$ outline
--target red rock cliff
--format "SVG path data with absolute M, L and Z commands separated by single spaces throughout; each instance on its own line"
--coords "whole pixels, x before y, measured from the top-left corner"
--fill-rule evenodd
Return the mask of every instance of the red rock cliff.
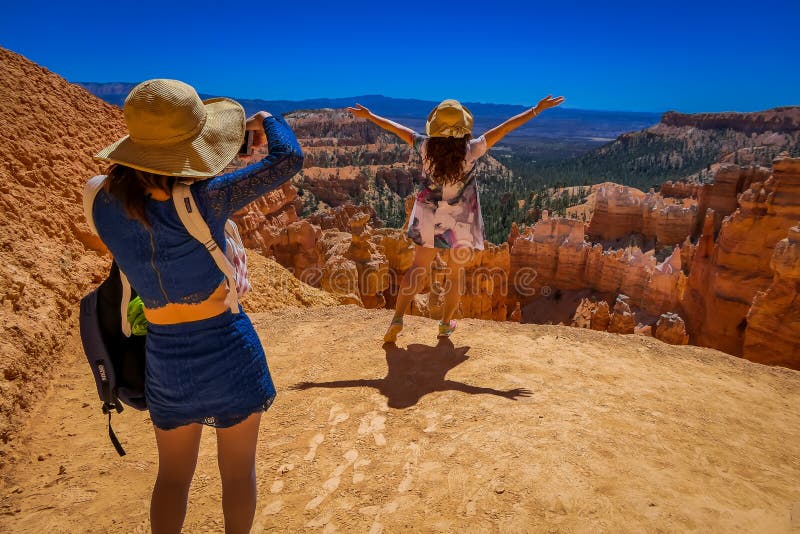
M 55 357 L 63 347 L 68 331 L 75 328 L 79 298 L 100 280 L 108 262 L 90 251 L 103 251 L 102 243 L 90 234 L 84 220 L 81 202 L 83 185 L 87 179 L 104 169 L 92 160 L 93 153 L 125 134 L 121 110 L 105 103 L 84 90 L 17 54 L 0 48 L 0 229 L 0 345 L 3 395 L 0 399 L 0 442 L 8 441 L 21 413 L 30 408 L 32 402 L 45 389 Z
M 770 263 L 776 244 L 787 235 L 790 227 L 800 219 L 800 160 L 786 157 L 775 159 L 772 176 L 764 182 L 755 182 L 740 196 L 738 209 L 730 216 L 724 219 L 717 240 L 713 236 L 713 219 L 707 218 L 691 267 L 688 292 L 685 302 L 687 325 L 693 343 L 716 348 L 732 354 L 741 355 L 747 322 L 746 317 L 756 294 L 767 289 L 773 280 L 773 272 Z

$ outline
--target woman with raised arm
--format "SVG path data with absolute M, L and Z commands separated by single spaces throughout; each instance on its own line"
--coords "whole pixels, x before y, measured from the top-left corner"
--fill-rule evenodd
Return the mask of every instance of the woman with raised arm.
M 375 114 L 359 104 L 347 109 L 357 117 L 367 119 L 384 129 L 395 134 L 415 149 L 421 157 L 426 184 L 418 195 L 409 219 L 407 235 L 416 245 L 414 261 L 401 282 L 397 298 L 394 316 L 384 336 L 384 342 L 394 343 L 403 327 L 403 316 L 413 298 L 423 287 L 438 249 L 445 249 L 448 274 L 444 290 L 443 311 L 438 330 L 439 337 L 449 337 L 456 328 L 454 317 L 464 285 L 464 266 L 472 250 L 482 250 L 484 246 L 484 228 L 475 178 L 472 174 L 477 160 L 506 135 L 543 111 L 561 104 L 565 99 L 548 95 L 532 108 L 491 129 L 478 138 L 472 139 L 473 116 L 467 108 L 455 100 L 445 100 L 433 109 L 426 120 L 426 135 L 418 134 L 409 128 Z
M 275 391 L 261 343 L 247 315 L 240 309 L 235 293 L 209 251 L 225 247 L 224 228 L 229 216 L 287 181 L 302 167 L 303 154 L 293 132 L 282 118 L 262 111 L 247 119 L 241 104 L 224 97 L 201 101 L 193 87 L 175 80 L 156 79 L 141 83 L 131 91 L 123 107 L 129 134 L 100 152 L 95 158 L 111 164 L 89 209 L 99 235 L 142 300 L 147 321 L 145 394 L 158 448 L 158 472 L 153 491 L 150 512 L 152 533 L 179 533 L 185 517 L 189 489 L 196 464 L 203 425 L 215 427 L 226 533 L 249 533 L 256 505 L 255 453 L 261 416 L 273 402 Z M 188 212 L 197 208 L 214 237 L 204 244 L 191 236 L 178 211 L 182 203 L 171 198 L 177 180 L 189 184 L 190 197 L 182 196 Z M 257 145 L 268 141 L 269 153 L 263 160 L 231 173 L 218 176 L 240 150 L 246 130 L 253 130 Z

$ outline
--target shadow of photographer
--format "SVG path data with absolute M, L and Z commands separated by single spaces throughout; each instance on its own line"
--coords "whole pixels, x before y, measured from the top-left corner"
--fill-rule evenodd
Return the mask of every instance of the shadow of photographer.
M 458 391 L 469 394 L 483 394 L 494 395 L 513 400 L 523 397 L 528 397 L 532 394 L 529 390 L 522 388 L 503 390 L 466 384 L 444 378 L 448 372 L 468 359 L 467 353 L 470 347 L 455 347 L 448 338 L 441 338 L 435 346 L 412 344 L 405 349 L 399 347 L 392 343 L 384 343 L 388 370 L 386 377 L 381 379 L 365 379 L 322 382 L 302 382 L 290 387 L 295 390 L 303 390 L 315 388 L 334 388 L 371 387 L 376 389 L 387 398 L 389 408 L 402 409 L 416 405 L 421 398 L 430 393 L 444 391 Z

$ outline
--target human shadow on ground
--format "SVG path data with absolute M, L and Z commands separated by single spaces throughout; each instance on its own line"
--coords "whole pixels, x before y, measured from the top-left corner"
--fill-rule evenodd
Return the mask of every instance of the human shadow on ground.
M 379 379 L 344 380 L 325 382 L 302 382 L 290 387 L 295 390 L 303 390 L 315 388 L 334 388 L 371 387 L 376 389 L 387 398 L 389 407 L 399 409 L 414 406 L 424 396 L 430 393 L 441 391 L 458 391 L 469 394 L 486 394 L 499 396 L 511 400 L 531 396 L 531 391 L 521 388 L 502 390 L 470 385 L 444 378 L 448 372 L 469 358 L 466 354 L 470 347 L 455 347 L 449 339 L 441 338 L 435 347 L 414 343 L 403 349 L 392 343 L 384 343 L 388 370 L 386 377 Z

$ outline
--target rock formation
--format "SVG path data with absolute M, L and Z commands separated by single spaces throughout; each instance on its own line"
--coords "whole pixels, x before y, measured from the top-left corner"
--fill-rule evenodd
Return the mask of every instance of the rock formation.
M 607 330 L 612 333 L 625 334 L 633 334 L 636 326 L 636 321 L 631 310 L 628 301 L 627 295 L 619 294 L 616 299 Z
M 600 243 L 593 245 L 584 240 L 584 224 L 573 219 L 553 218 L 540 221 L 533 226 L 524 229 L 511 248 L 511 269 L 510 278 L 515 281 L 515 291 L 524 300 L 530 300 L 544 288 L 567 290 L 579 290 L 587 288 L 604 295 L 615 295 L 620 292 L 629 296 L 632 305 L 656 315 L 666 311 L 676 311 L 680 309 L 680 301 L 687 278 L 682 272 L 680 247 L 675 247 L 671 255 L 659 264 L 652 252 L 644 253 L 637 247 L 605 251 Z
M 690 234 L 695 222 L 697 209 L 692 199 L 678 200 L 665 198 L 662 194 L 651 191 L 646 194 L 634 188 L 614 184 L 600 187 L 594 193 L 594 207 L 587 233 L 590 239 L 594 241 L 623 244 L 639 237 L 652 241 L 655 246 L 675 245 L 682 242 Z
M 350 220 L 354 217 L 359 217 L 364 214 L 368 215 L 368 221 L 370 225 L 375 228 L 382 226 L 381 222 L 377 218 L 375 211 L 370 206 L 358 206 L 351 204 L 346 204 L 312 214 L 304 219 L 314 225 L 319 226 L 321 230 L 335 229 L 344 232 L 350 231 Z
M 659 191 L 664 197 L 679 198 L 695 198 L 697 197 L 700 184 L 683 181 L 678 181 L 674 182 L 668 179 L 660 188 Z
M 667 126 L 684 127 L 689 127 L 701 129 L 726 130 L 734 130 L 749 134 L 768 132 L 794 132 L 800 129 L 800 106 L 786 106 L 758 112 L 744 113 L 727 112 L 717 113 L 706 113 L 686 114 L 670 111 L 663 114 L 661 123 Z
M 763 183 L 770 175 L 771 169 L 756 165 L 739 165 L 732 163 L 724 163 L 719 165 L 714 175 L 713 183 L 701 185 L 697 196 L 698 212 L 702 216 L 696 220 L 692 234 L 695 238 L 699 236 L 699 232 L 704 222 L 702 217 L 706 216 L 707 210 L 711 208 L 714 212 L 714 230 L 717 234 L 721 227 L 723 219 L 732 213 L 737 209 L 740 194 L 750 188 L 752 183 Z
M 782 157 L 774 160 L 772 177 L 763 182 L 753 182 L 740 198 L 740 207 L 722 223 L 718 238 L 714 241 L 712 222 L 707 219 L 702 236 L 695 251 L 688 284 L 689 289 L 685 303 L 688 330 L 693 343 L 716 348 L 732 354 L 741 355 L 744 336 L 747 325 L 746 317 L 756 294 L 767 289 L 774 279 L 770 263 L 776 244 L 787 235 L 788 230 L 800 217 L 800 160 Z
M 800 370 L 800 291 L 800 224 L 789 229 L 788 237 L 778 242 L 774 248 L 770 264 L 773 274 L 772 282 L 765 291 L 757 293 L 746 316 L 747 324 L 744 337 L 743 356 L 751 360 L 763 363 L 785 366 Z
M 92 159 L 93 153 L 125 134 L 122 112 L 49 71 L 8 50 L 0 48 L 0 228 L 0 339 L 2 395 L 0 399 L 0 443 L 9 442 L 21 412 L 27 412 L 35 399 L 46 389 L 51 370 L 70 330 L 75 328 L 79 298 L 101 279 L 110 262 L 97 255 L 105 250 L 99 240 L 90 233 L 84 221 L 81 202 L 83 186 L 87 179 L 105 169 Z
M 664 313 L 658 319 L 653 330 L 653 336 L 666 343 L 677 345 L 683 345 L 688 344 L 689 337 L 686 331 L 683 319 L 678 315 L 674 313 Z

